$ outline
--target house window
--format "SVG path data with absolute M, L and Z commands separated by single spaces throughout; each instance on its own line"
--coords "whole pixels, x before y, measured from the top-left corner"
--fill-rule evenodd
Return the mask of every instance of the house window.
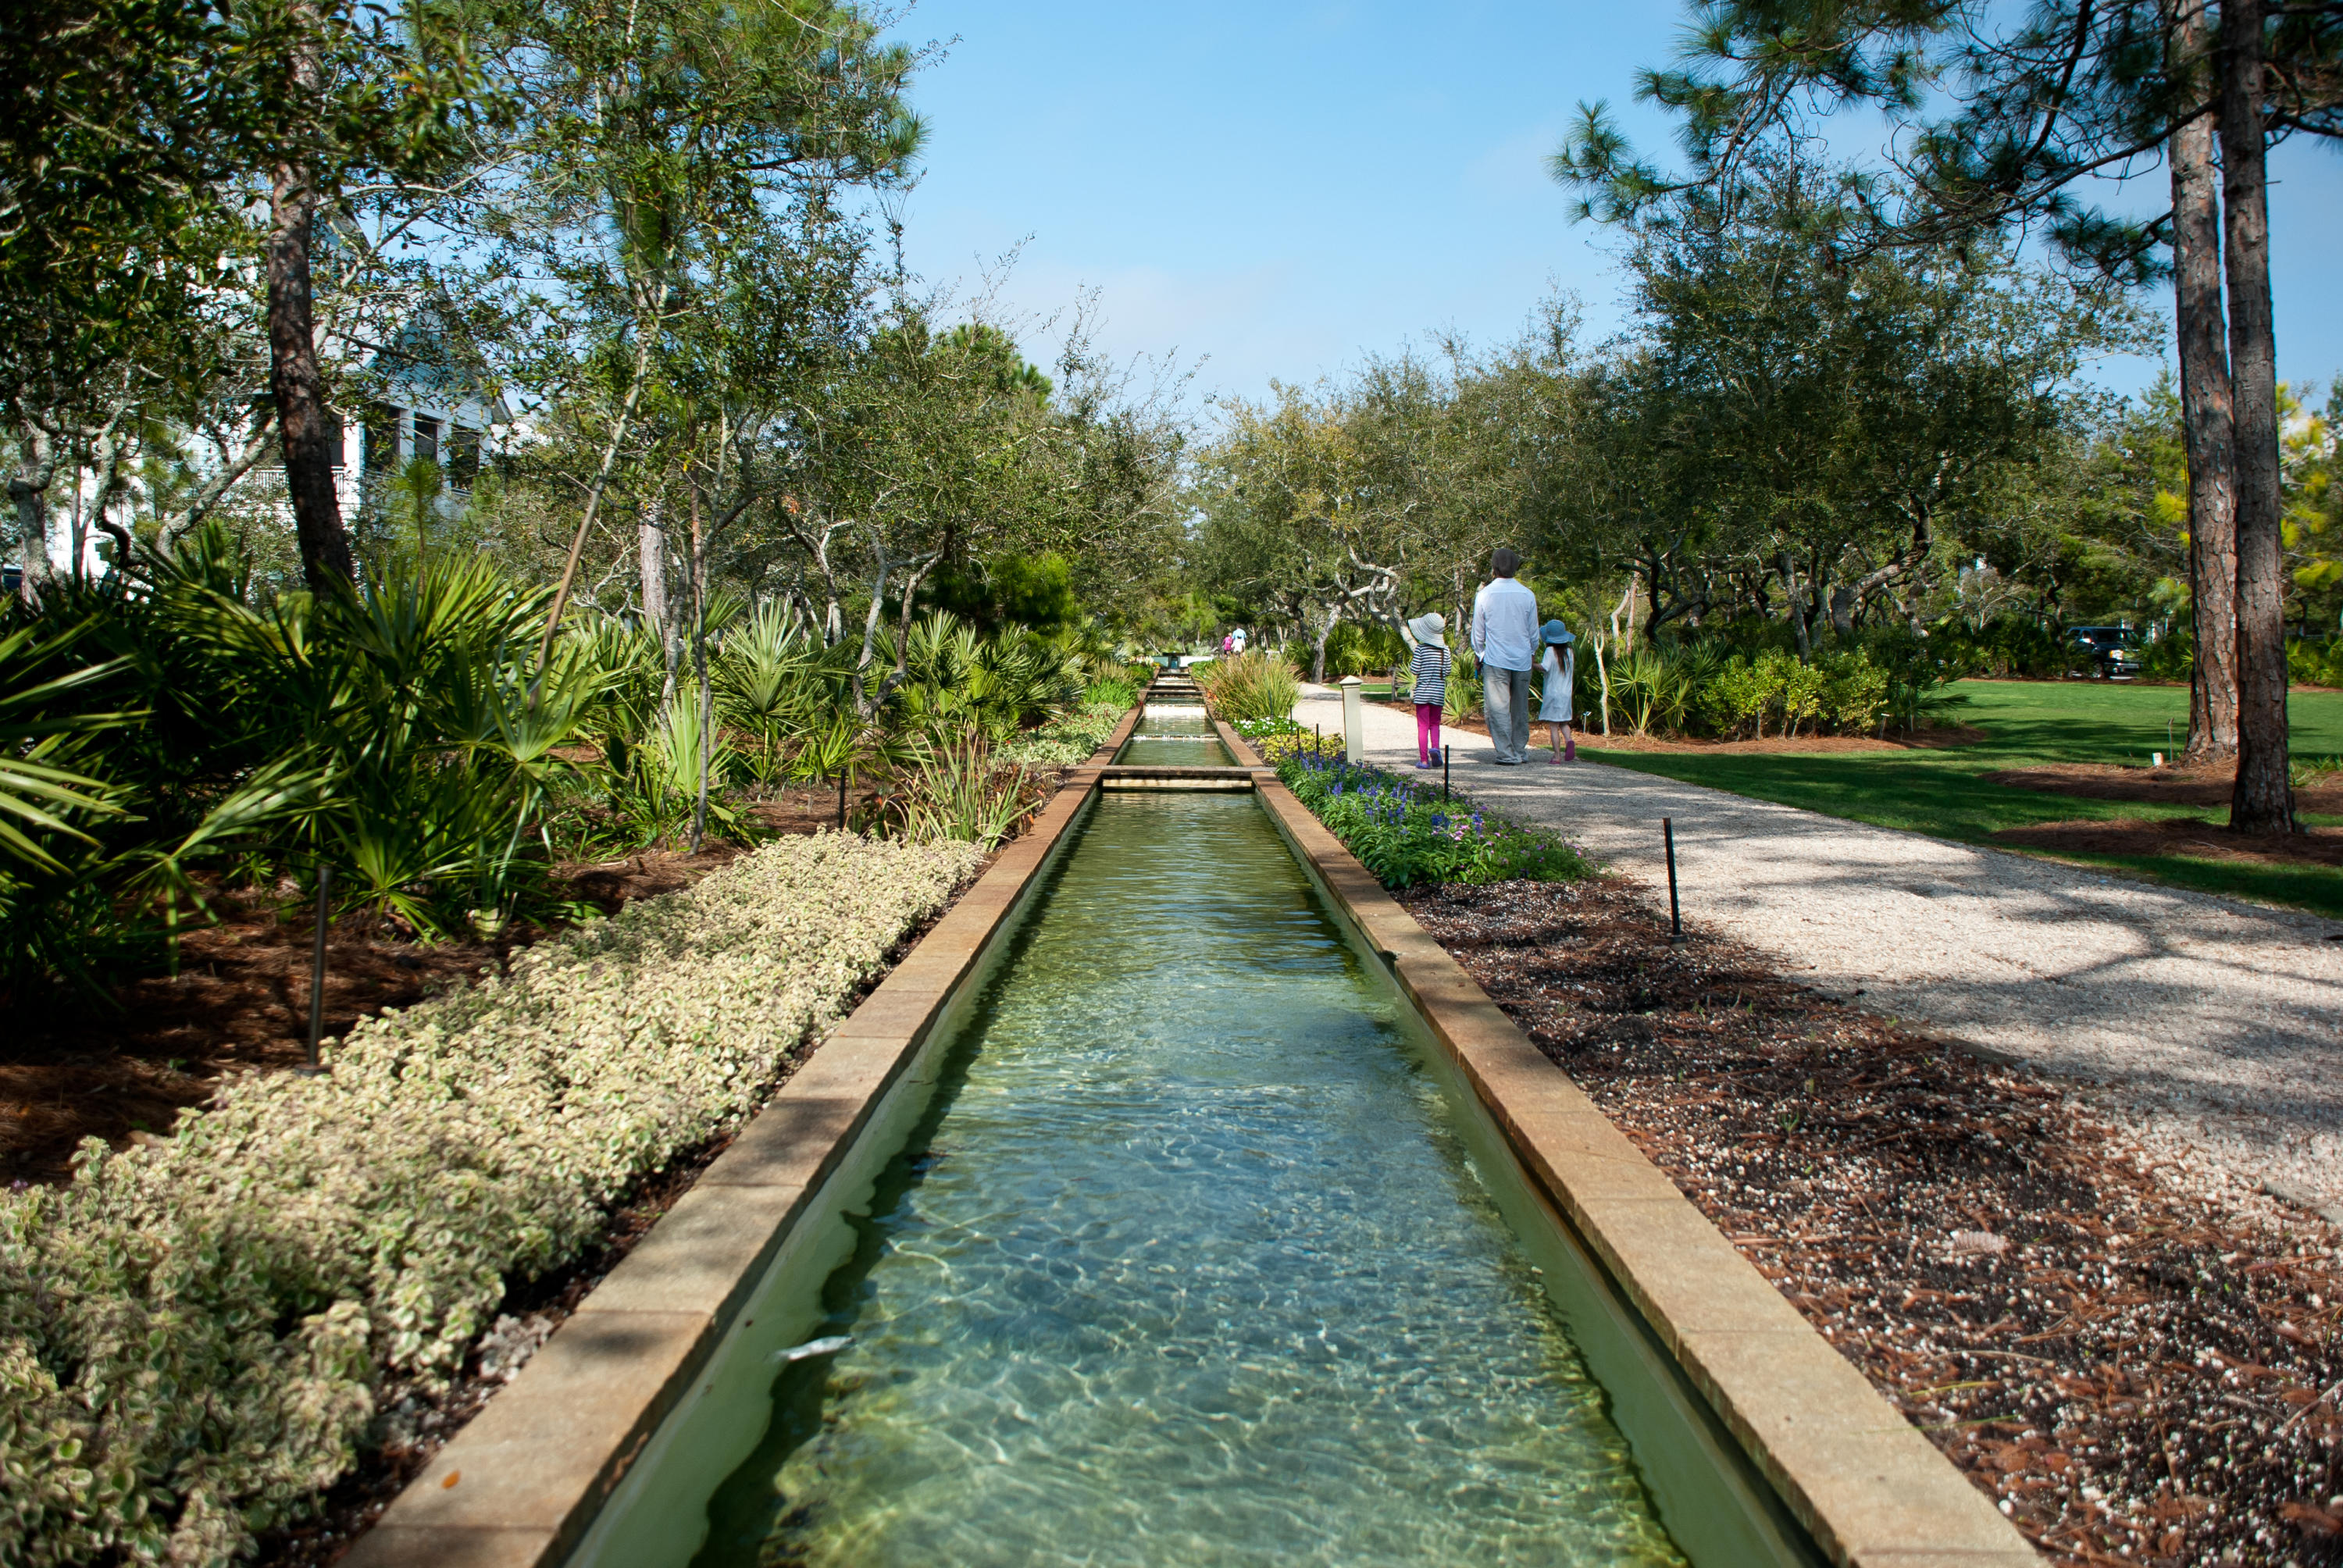
M 448 433 L 448 472 L 452 487 L 458 491 L 469 491 L 480 469 L 481 432 L 460 425 L 451 425 Z
M 400 432 L 404 411 L 394 406 L 375 403 L 367 407 L 363 430 L 363 465 L 367 475 L 387 478 L 395 473 L 399 465 Z
M 413 421 L 413 457 L 437 462 L 438 458 L 438 436 L 442 422 L 417 413 Z
M 327 409 L 323 412 L 325 441 L 331 467 L 339 468 L 346 467 L 346 434 L 343 417 L 335 410 Z M 254 466 L 264 468 L 279 468 L 283 467 L 282 433 L 271 423 L 269 441 Z M 272 420 L 275 410 L 272 398 L 262 397 L 253 404 L 253 417 L 256 429 L 263 420 Z

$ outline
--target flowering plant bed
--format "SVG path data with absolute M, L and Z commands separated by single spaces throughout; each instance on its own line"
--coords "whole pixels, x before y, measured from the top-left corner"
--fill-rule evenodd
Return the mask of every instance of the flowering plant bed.
M 1271 738 L 1262 748 L 1284 784 L 1385 887 L 1399 888 L 1432 883 L 1482 883 L 1510 880 L 1567 881 L 1584 877 L 1589 869 L 1578 849 L 1548 829 L 1523 826 L 1374 767 L 1351 763 L 1343 758 L 1340 736 L 1322 741 L 1297 735 Z
M 118 1560 L 222 1562 L 249 1553 L 257 1533 L 302 1516 L 350 1465 L 377 1422 L 377 1392 L 392 1381 L 428 1386 L 454 1375 L 514 1282 L 559 1267 L 598 1240 L 610 1206 L 641 1177 L 740 1121 L 910 926 L 942 904 L 983 859 L 968 842 L 908 844 L 830 833 L 784 839 L 729 863 L 690 888 L 521 951 L 506 975 L 355 1027 L 322 1078 L 284 1074 L 234 1082 L 169 1140 L 118 1155 L 92 1141 L 71 1184 L 0 1194 L 0 1561 L 36 1565 Z

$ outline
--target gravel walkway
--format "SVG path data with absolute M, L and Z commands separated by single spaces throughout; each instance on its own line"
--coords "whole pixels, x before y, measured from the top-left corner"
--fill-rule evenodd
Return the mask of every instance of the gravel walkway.
M 1661 818 L 1674 819 L 1681 894 L 1688 923 L 1712 925 L 1778 959 L 1786 971 L 1818 989 L 2096 1086 L 2093 1099 L 2194 1175 L 2251 1186 L 2268 1180 L 2317 1198 L 2332 1216 L 2343 1216 L 2343 927 L 2321 918 L 2102 876 L 2087 869 L 1845 820 L 1597 763 L 1497 767 L 1486 738 L 1448 729 L 1456 787 L 1518 819 L 1546 824 L 1665 897 Z M 1411 714 L 1369 703 L 1363 728 L 1369 760 L 1413 767 L 1415 736 Z M 1333 731 L 1342 728 L 1339 692 L 1307 687 L 1296 719 Z

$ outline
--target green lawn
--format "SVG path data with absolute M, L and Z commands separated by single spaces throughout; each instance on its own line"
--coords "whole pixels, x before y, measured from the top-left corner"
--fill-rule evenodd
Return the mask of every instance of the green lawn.
M 2207 810 L 2024 791 L 1984 781 L 1983 773 L 2055 762 L 2147 765 L 2153 750 L 2167 750 L 2167 722 L 2177 740 L 2186 734 L 2187 689 L 2083 682 L 1964 681 L 1954 689 L 1968 699 L 1957 717 L 1989 735 L 1977 744 L 1941 749 L 1827 754 L 1640 753 L 1602 749 L 1598 739 L 1584 749 L 1606 762 L 1845 818 L 1960 840 L 1988 843 L 1996 829 L 2077 819 L 2218 815 Z M 2184 857 L 2069 856 L 2156 880 L 2303 908 L 2343 918 L 2343 871 L 2232 864 Z M 2343 754 L 2343 692 L 2298 692 L 2289 707 L 2294 755 L 2323 758 Z M 2343 819 L 2310 817 L 2307 821 L 2333 824 Z

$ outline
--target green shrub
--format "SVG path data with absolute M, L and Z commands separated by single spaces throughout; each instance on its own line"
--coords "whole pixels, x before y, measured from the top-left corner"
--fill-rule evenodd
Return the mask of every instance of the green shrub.
M 1084 702 L 1086 709 L 1108 704 L 1124 712 L 1136 704 L 1140 689 L 1128 677 L 1121 675 L 1107 675 L 1092 679 L 1086 689 Z
M 2147 644 L 2142 650 L 2140 674 L 2147 678 L 2186 683 L 2193 678 L 2196 644 L 2193 629 L 2184 624 L 2177 624 Z
M 793 1050 L 837 1012 L 906 930 L 940 904 L 982 858 L 973 844 L 884 842 L 829 834 L 786 839 L 730 862 L 689 890 L 520 951 L 508 974 L 356 1027 L 321 1078 L 283 1074 L 236 1081 L 165 1142 L 116 1156 L 91 1140 L 69 1186 L 0 1193 L 0 1563 L 36 1567 L 105 1561 L 223 1563 L 250 1551 L 255 1533 L 304 1515 L 354 1461 L 385 1375 L 430 1381 L 456 1372 L 508 1288 L 577 1256 L 633 1181 L 747 1116 Z
M 1243 653 L 1217 658 L 1201 668 L 1197 679 L 1215 714 L 1232 724 L 1244 719 L 1289 718 L 1300 697 L 1299 675 L 1282 653 L 1250 648 Z
M 1335 627 L 1326 641 L 1324 671 L 1327 680 L 1337 680 L 1345 675 L 1381 676 L 1407 662 L 1410 650 L 1395 628 L 1382 621 L 1356 622 L 1345 620 Z
M 1396 774 L 1344 761 L 1339 737 L 1323 743 L 1296 735 L 1271 744 L 1280 779 L 1384 886 L 1397 888 L 1426 883 L 1484 883 L 1515 879 L 1573 880 L 1587 875 L 1587 864 L 1579 849 L 1549 830 L 1513 823 L 1458 800 L 1445 800 Z
M 1976 628 L 1958 620 L 1938 628 L 1930 639 L 1941 655 L 1959 667 L 1962 674 L 2000 677 L 2052 678 L 2067 672 L 2077 665 L 2072 644 L 2055 621 L 2023 614 L 2004 614 Z
M 2343 688 L 2343 638 L 2330 638 L 2321 643 L 2306 638 L 2289 643 L 2288 653 L 2289 679 L 2295 683 L 2332 688 Z
M 1482 716 L 1485 709 L 1485 691 L 1476 660 L 1468 650 L 1456 650 L 1450 662 L 1444 694 L 1444 711 L 1462 720 Z
M 1877 724 L 1887 705 L 1889 672 L 1874 664 L 1863 652 L 1825 654 L 1817 664 L 1824 678 L 1816 710 L 1822 719 L 1839 734 L 1861 734 Z

